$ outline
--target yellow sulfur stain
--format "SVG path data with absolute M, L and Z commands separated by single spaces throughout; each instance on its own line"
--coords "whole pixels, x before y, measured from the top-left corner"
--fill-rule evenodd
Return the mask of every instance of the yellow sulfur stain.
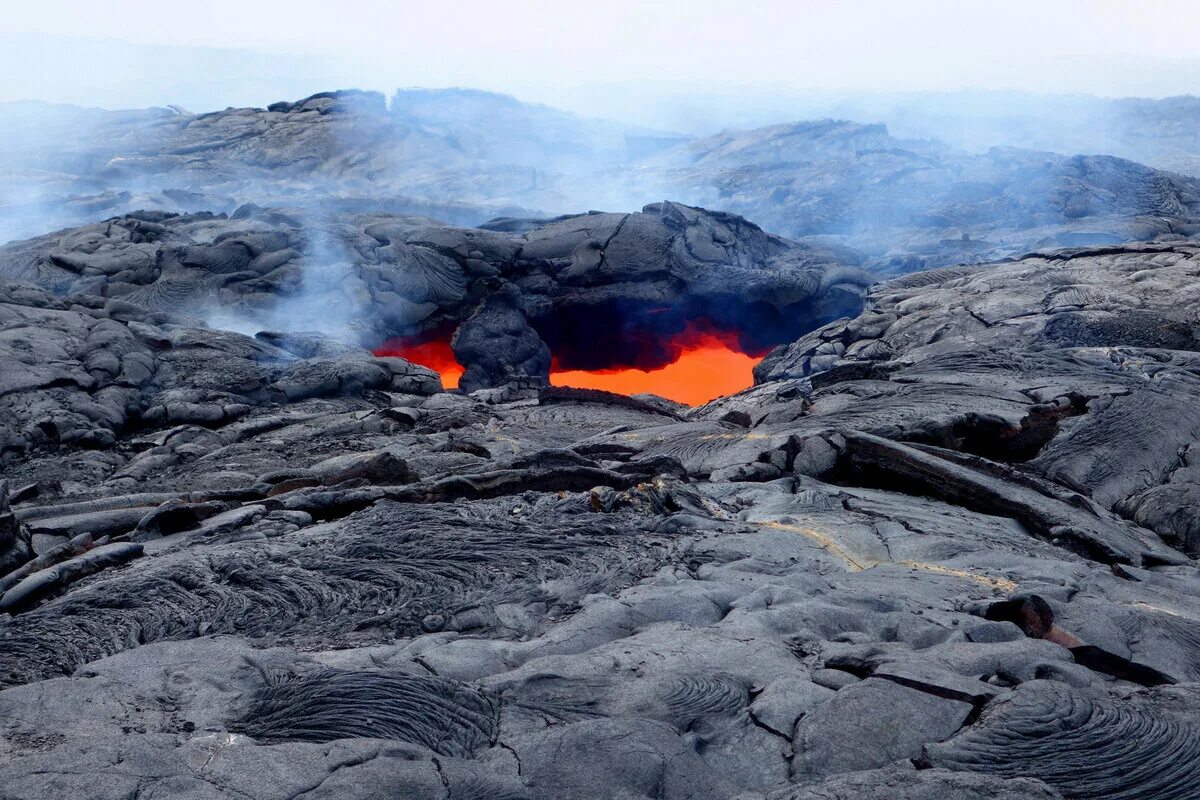
M 1005 578 L 989 576 L 933 563 L 905 560 L 895 563 L 928 572 L 967 579 L 1003 592 L 1012 592 L 1018 587 L 1014 581 Z
M 879 563 L 863 559 L 857 559 L 851 555 L 829 536 L 814 529 L 773 521 L 757 523 L 762 527 L 799 533 L 814 540 L 830 553 L 841 559 L 850 567 L 851 571 L 861 571 Z
M 748 433 L 720 433 L 706 434 L 699 437 L 701 441 L 726 440 L 742 440 L 749 441 L 770 439 L 769 435 L 762 433 L 750 432 Z
M 1158 613 L 1164 614 L 1175 617 L 1197 621 L 1194 617 L 1187 615 L 1142 601 L 1136 601 L 1128 604 L 1131 607 Z
M 887 564 L 893 564 L 927 572 L 970 580 L 1001 592 L 1013 592 L 1017 587 L 1017 583 L 1006 578 L 989 576 L 965 570 L 932 563 L 911 560 L 893 561 L 882 561 L 852 555 L 827 534 L 810 528 L 773 521 L 756 523 L 762 527 L 798 533 L 815 541 L 827 551 L 844 561 L 852 572 L 862 571 Z
M 512 437 L 496 433 L 493 433 L 493 439 L 497 442 L 507 444 L 508 446 L 514 454 L 518 454 L 520 451 L 520 442 Z

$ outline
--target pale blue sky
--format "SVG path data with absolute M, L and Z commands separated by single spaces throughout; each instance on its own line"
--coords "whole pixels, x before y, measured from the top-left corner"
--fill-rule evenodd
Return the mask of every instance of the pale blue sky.
M 167 101 L 209 103 L 199 88 L 207 79 L 223 85 L 231 103 L 243 100 L 232 77 L 243 73 L 255 93 L 354 85 L 388 90 L 397 86 L 470 86 L 509 92 L 526 99 L 569 105 L 584 86 L 611 93 L 627 85 L 641 97 L 674 90 L 729 92 L 741 87 L 883 91 L 973 88 L 1157 96 L 1200 91 L 1196 44 L 1200 39 L 1200 1 L 1172 0 L 1137 3 L 1126 0 L 888 0 L 763 2 L 759 0 L 691 0 L 687 2 L 539 0 L 515 3 L 475 0 L 411 2 L 404 0 L 210 0 L 204 3 L 134 0 L 94 3 L 75 0 L 42 0 L 10 5 L 0 21 L 0 36 L 22 44 L 0 67 L 0 100 L 25 97 L 81 103 L 80 96 L 101 97 L 100 106 L 126 96 L 135 105 Z M 29 34 L 115 39 L 140 45 L 233 48 L 296 56 L 290 59 L 238 61 L 241 55 L 206 55 L 201 66 L 152 55 L 161 51 L 110 43 L 99 49 Z

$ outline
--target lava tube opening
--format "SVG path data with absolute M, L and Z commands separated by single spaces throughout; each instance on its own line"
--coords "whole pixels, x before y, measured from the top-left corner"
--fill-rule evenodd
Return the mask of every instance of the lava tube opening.
M 464 372 L 464 367 L 458 363 L 451 347 L 452 330 L 441 328 L 428 332 L 409 336 L 393 337 L 386 340 L 372 351 L 374 355 L 382 357 L 398 357 L 439 372 L 444 389 L 456 389 Z
M 753 384 L 753 369 L 763 355 L 744 352 L 736 333 L 707 330 L 697 325 L 689 325 L 685 330 L 656 345 L 667 349 L 670 355 L 667 363 L 647 368 L 636 367 L 620 367 L 586 370 L 565 368 L 557 357 L 552 362 L 550 379 L 551 385 L 603 390 L 627 395 L 649 393 L 694 406 L 746 389 Z
M 754 367 L 782 335 L 763 323 L 779 325 L 769 310 L 740 311 L 738 323 L 752 318 L 758 326 L 736 325 L 688 307 L 648 305 L 575 309 L 540 318 L 533 324 L 552 352 L 549 380 L 552 386 L 599 390 L 629 395 L 648 393 L 693 406 L 752 387 Z M 450 344 L 455 329 L 450 323 L 423 333 L 389 338 L 373 350 L 376 355 L 401 357 L 439 372 L 446 389 L 457 388 L 464 371 Z

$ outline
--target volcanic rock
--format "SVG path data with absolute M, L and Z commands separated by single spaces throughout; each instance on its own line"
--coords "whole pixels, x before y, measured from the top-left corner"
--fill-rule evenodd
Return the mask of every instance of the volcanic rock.
M 351 358 L 351 348 L 294 333 L 262 333 L 260 345 L 214 334 L 202 341 L 193 332 L 198 320 L 246 331 L 319 329 L 338 338 L 369 346 L 425 341 L 441 334 L 465 368 L 464 388 L 475 391 L 525 377 L 547 380 L 553 354 L 563 368 L 662 367 L 676 356 L 667 344 L 696 318 L 738 333 L 746 350 L 757 352 L 859 308 L 869 276 L 833 250 L 799 244 L 769 234 L 742 218 L 661 202 L 634 214 L 588 214 L 559 220 L 518 235 L 448 227 L 422 219 L 378 214 L 312 219 L 253 208 L 227 216 L 138 214 L 0 247 L 0 275 L 36 284 L 69 299 L 58 303 L 68 314 L 50 316 L 58 331 L 32 345 L 43 350 L 4 375 L 10 391 L 49 384 L 73 384 L 95 392 L 115 382 L 128 392 L 150 378 L 152 353 L 160 374 L 191 375 L 190 389 L 162 391 L 149 413 L 159 421 L 211 425 L 244 413 L 246 397 L 299 399 L 355 392 L 362 387 L 428 392 L 436 387 L 406 365 Z M 198 391 L 237 386 L 240 403 L 214 403 Z M 230 347 L 239 367 L 210 357 L 212 348 Z M 72 357 L 49 349 L 72 336 Z M 286 361 L 291 366 L 264 372 L 258 363 Z M 59 434 L 85 437 L 107 435 L 73 428 Z M 109 409 L 112 424 L 120 424 L 124 410 Z M 137 325 L 169 325 L 163 334 Z M 24 318 L 50 312 L 25 308 Z
M 864 310 L 820 326 L 768 355 L 752 388 L 694 409 L 530 383 L 474 395 L 437 391 L 434 375 L 321 335 L 244 335 L 199 324 L 197 307 L 109 303 L 42 260 L 30 274 L 73 294 L 6 285 L 5 473 L 10 486 L 41 488 L 8 495 L 0 640 L 0 784 L 6 797 L 411 797 L 606 798 L 1183 798 L 1195 796 L 1200 574 L 1189 521 L 1198 373 L 1196 272 L 1200 247 L 1162 244 L 1044 252 L 1022 259 L 907 275 L 871 287 Z M 599 310 L 637 274 L 626 241 L 671 299 L 706 297 L 721 271 L 777 266 L 776 290 L 805 285 L 791 260 L 805 252 L 734 219 L 667 205 L 625 218 L 573 218 L 516 235 L 423 226 L 409 274 L 469 275 L 444 244 L 463 244 L 482 282 L 440 282 L 434 314 L 466 323 L 498 278 L 520 291 L 523 319 L 555 355 L 572 350 L 541 327 L 560 308 Z M 243 225 L 274 235 L 288 224 L 250 218 L 163 219 L 162 274 L 253 281 L 183 262 L 183 231 Z M 846 274 L 829 264 L 813 271 L 812 310 Z M 39 554 L 29 546 L 34 529 L 72 537 Z M 512 290 L 495 285 L 503 317 L 516 310 Z

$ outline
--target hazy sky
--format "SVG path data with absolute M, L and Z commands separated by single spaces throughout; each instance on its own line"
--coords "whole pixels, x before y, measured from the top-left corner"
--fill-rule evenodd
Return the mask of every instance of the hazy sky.
M 1200 0 L 1002 0 L 889 0 L 764 2 L 755 0 L 633 1 L 527 0 L 523 2 L 428 0 L 209 0 L 199 4 L 164 0 L 39 0 L 10 4 L 0 19 L 0 32 L 11 54 L 0 62 L 0 100 L 25 97 L 81 103 L 80 96 L 97 97 L 96 105 L 209 102 L 205 81 L 221 83 L 232 104 L 248 93 L 355 85 L 386 90 L 399 86 L 471 86 L 515 93 L 525 99 L 562 103 L 584 87 L 628 87 L 644 95 L 677 89 L 721 92 L 745 86 L 845 90 L 911 90 L 976 88 L 1155 96 L 1199 92 Z M 232 48 L 277 54 L 245 61 L 245 54 L 207 54 L 200 61 L 161 57 L 165 50 L 108 43 L 101 47 L 41 34 L 121 40 L 138 45 Z

